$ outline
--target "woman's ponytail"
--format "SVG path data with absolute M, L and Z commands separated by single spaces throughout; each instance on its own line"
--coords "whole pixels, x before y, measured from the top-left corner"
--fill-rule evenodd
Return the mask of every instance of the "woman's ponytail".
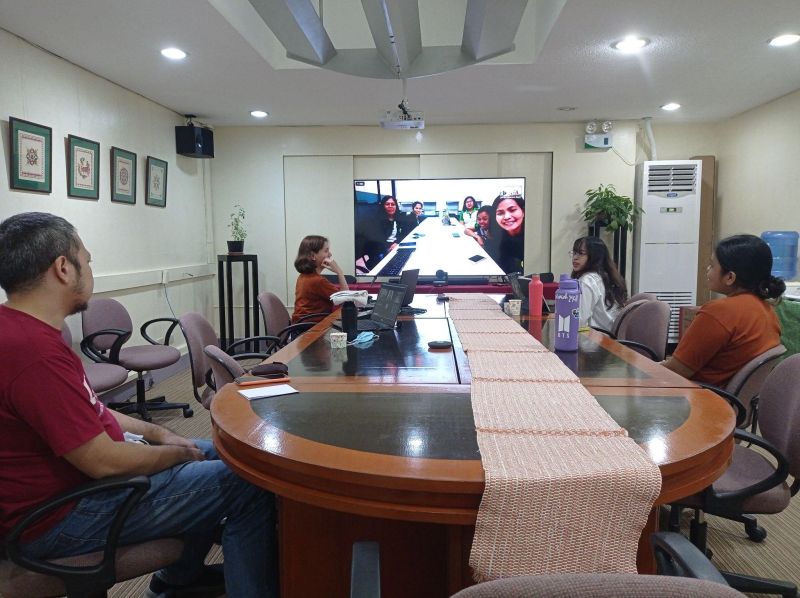
M 763 281 L 759 288 L 759 295 L 764 299 L 777 299 L 783 294 L 786 288 L 785 282 L 781 279 L 771 275 Z

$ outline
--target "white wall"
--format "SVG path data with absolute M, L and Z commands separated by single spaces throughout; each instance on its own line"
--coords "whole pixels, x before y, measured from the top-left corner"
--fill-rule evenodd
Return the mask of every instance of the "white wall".
M 422 141 L 416 142 L 414 132 L 386 131 L 377 126 L 345 127 L 268 127 L 220 128 L 215 130 L 216 157 L 212 164 L 212 188 L 214 200 L 214 230 L 217 251 L 224 252 L 224 242 L 228 237 L 228 215 L 237 202 L 248 211 L 246 252 L 258 253 L 262 287 L 271 290 L 286 301 L 297 274 L 287 266 L 297 248 L 288 246 L 285 213 L 305 211 L 314 227 L 320 216 L 352 212 L 352 187 L 342 182 L 353 177 L 341 175 L 338 186 L 316 196 L 296 195 L 284 180 L 284 160 L 288 157 L 338 156 L 348 158 L 370 156 L 421 156 L 455 154 L 518 154 L 541 153 L 552 154 L 551 267 L 555 273 L 569 270 L 568 252 L 575 238 L 585 234 L 586 228 L 579 216 L 586 189 L 612 182 L 622 194 L 633 194 L 634 170 L 632 165 L 636 156 L 636 123 L 615 124 L 614 147 L 624 159 L 613 151 L 583 150 L 583 124 L 539 124 L 448 126 L 425 128 Z M 339 219 L 327 230 L 306 230 L 305 234 L 318 233 L 334 238 L 341 233 Z M 516 176 L 503 164 L 502 176 Z M 308 171 L 307 177 L 322 177 L 323 173 Z M 535 264 L 526 264 L 526 269 L 539 270 Z M 352 236 L 352 219 L 348 225 Z
M 209 251 L 214 245 L 207 241 L 208 212 L 202 161 L 180 157 L 175 155 L 174 126 L 184 122 L 179 115 L 37 48 L 0 29 L 0 134 L 3 150 L 0 154 L 0 220 L 23 211 L 47 211 L 64 217 L 75 225 L 92 255 L 97 291 L 119 299 L 129 310 L 136 326 L 151 318 L 171 315 L 162 282 L 162 271 L 167 270 L 169 298 L 177 315 L 194 309 L 212 316 L 212 279 L 207 276 Z M 10 190 L 8 177 L 10 153 L 8 116 L 15 117 L 52 127 L 52 192 L 47 194 Z M 100 196 L 98 201 L 69 198 L 66 193 L 66 139 L 69 133 L 100 142 Z M 110 202 L 110 149 L 113 145 L 137 153 L 137 203 L 133 205 Z M 149 155 L 168 161 L 167 205 L 164 209 L 144 205 L 145 159 Z M 76 341 L 81 339 L 79 317 L 68 320 Z

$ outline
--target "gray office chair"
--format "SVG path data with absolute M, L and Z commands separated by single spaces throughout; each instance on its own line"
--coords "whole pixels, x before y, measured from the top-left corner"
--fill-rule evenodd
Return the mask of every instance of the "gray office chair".
M 97 363 L 112 363 L 137 373 L 136 392 L 136 402 L 117 408 L 122 413 L 137 412 L 144 421 L 151 421 L 150 410 L 182 409 L 184 417 L 190 417 L 194 414 L 188 403 L 168 403 L 163 396 L 150 399 L 146 399 L 144 372 L 167 367 L 177 362 L 180 358 L 180 352 L 175 348 L 168 345 L 171 332 L 177 324 L 173 318 L 156 318 L 141 325 L 140 334 L 152 345 L 141 345 L 130 347 L 122 347 L 130 338 L 132 330 L 132 321 L 126 309 L 116 299 L 93 297 L 82 315 L 83 338 L 81 348 L 85 355 Z M 165 336 L 165 341 L 163 345 L 148 335 L 147 330 L 152 324 L 165 322 L 170 324 Z
M 787 508 L 792 497 L 800 491 L 800 378 L 800 353 L 786 359 L 769 374 L 761 389 L 760 416 L 762 436 L 740 429 L 735 430 L 734 437 L 742 442 L 735 445 L 731 463 L 725 473 L 711 486 L 699 493 L 679 500 L 672 507 L 670 526 L 673 530 L 677 528 L 681 508 L 690 508 L 696 511 L 690 527 L 690 538 L 702 550 L 706 549 L 706 523 L 703 519 L 703 513 L 708 513 L 744 523 L 747 535 L 752 541 L 761 542 L 767 534 L 753 515 L 778 513 Z M 797 587 L 787 582 L 755 578 L 723 572 L 731 585 L 746 592 L 779 593 L 787 597 L 796 596 Z M 791 487 L 786 480 L 790 474 L 794 478 Z
M 211 325 L 200 313 L 191 312 L 181 316 L 178 320 L 181 329 L 186 339 L 192 377 L 193 395 L 205 408 L 209 409 L 217 388 L 209 383 L 209 373 L 213 368 L 213 364 L 206 356 L 204 349 L 207 345 L 218 346 L 218 335 Z M 247 360 L 257 359 L 261 362 L 279 346 L 279 338 L 270 336 L 259 336 L 240 340 L 233 343 L 222 352 L 230 355 L 235 353 L 239 347 L 253 345 L 258 347 L 260 342 L 264 352 L 249 352 L 236 354 L 234 359 Z
M 212 378 L 207 380 L 208 386 L 216 391 L 224 385 L 232 382 L 236 378 L 246 374 L 246 371 L 238 361 L 217 346 L 212 344 L 205 347 L 204 351 L 212 373 Z
M 615 574 L 566 574 L 511 577 L 473 585 L 458 592 L 451 598 L 501 598 L 542 597 L 599 598 L 689 598 L 742 598 L 743 594 L 729 587 L 725 579 L 704 555 L 679 534 L 668 532 L 652 534 L 651 541 L 656 557 L 659 575 Z M 380 560 L 378 544 L 374 542 L 356 542 L 353 546 L 350 598 L 380 598 Z
M 612 323 L 610 329 L 608 330 L 595 326 L 591 326 L 591 328 L 607 335 L 614 339 L 617 339 L 617 332 L 626 319 L 637 309 L 646 303 L 648 300 L 639 300 L 634 302 L 629 302 L 623 306 Z
M 278 337 L 280 346 L 284 346 L 315 325 L 321 319 L 330 314 L 324 313 L 310 314 L 301 319 L 298 323 L 292 325 L 290 315 L 282 301 L 273 293 L 265 291 L 257 296 L 265 326 L 265 333 L 270 336 Z
M 640 292 L 642 293 L 637 293 L 630 297 L 628 299 L 625 303 L 626 305 L 633 302 L 641 300 L 655 301 L 658 300 L 658 296 L 652 293 Z
M 127 546 L 119 546 L 119 537 L 125 520 L 150 487 L 150 480 L 145 476 L 129 476 L 89 482 L 49 500 L 32 510 L 16 524 L 5 540 L 5 556 L 0 559 L 0 594 L 6 598 L 46 598 L 66 595 L 70 598 L 85 598 L 89 596 L 105 596 L 107 590 L 116 583 L 137 577 L 166 567 L 178 560 L 183 550 L 183 541 L 176 538 L 164 538 Z M 25 530 L 50 512 L 87 496 L 127 488 L 132 491 L 120 507 L 108 533 L 104 550 L 83 555 L 53 559 L 34 559 L 23 556 L 20 550 L 20 539 Z
M 620 343 L 659 362 L 664 360 L 667 346 L 671 310 L 668 302 L 660 301 L 640 300 L 630 305 L 638 305 L 635 309 L 629 311 L 616 327 L 615 336 Z

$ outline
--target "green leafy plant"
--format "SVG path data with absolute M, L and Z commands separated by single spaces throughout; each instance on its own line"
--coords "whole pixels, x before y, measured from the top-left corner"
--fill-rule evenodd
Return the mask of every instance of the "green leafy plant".
M 233 240 L 238 241 L 244 241 L 247 235 L 247 232 L 244 226 L 244 222 L 246 217 L 246 211 L 238 204 L 233 206 L 238 209 L 230 214 L 230 222 L 229 226 Z
M 605 185 L 600 184 L 596 189 L 590 189 L 585 192 L 587 198 L 582 215 L 587 222 L 601 221 L 611 232 L 623 227 L 633 231 L 635 217 L 643 212 L 642 208 L 637 207 L 629 197 L 618 194 L 613 184 Z

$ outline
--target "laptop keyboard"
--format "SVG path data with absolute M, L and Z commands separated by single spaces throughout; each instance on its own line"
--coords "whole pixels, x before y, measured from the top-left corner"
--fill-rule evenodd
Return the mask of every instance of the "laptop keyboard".
M 399 247 L 394 255 L 386 265 L 382 268 L 378 274 L 378 276 L 395 276 L 401 273 L 402 270 L 416 248 Z

